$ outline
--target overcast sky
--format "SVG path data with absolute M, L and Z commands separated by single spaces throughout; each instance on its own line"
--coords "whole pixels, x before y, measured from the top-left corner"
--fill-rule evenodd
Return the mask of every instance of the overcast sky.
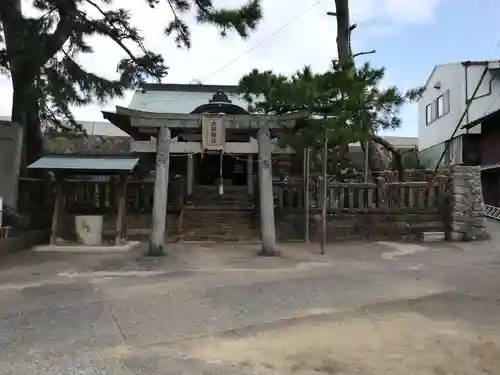
M 289 74 L 306 65 L 310 65 L 316 70 L 324 70 L 336 53 L 335 36 L 335 19 L 324 14 L 334 9 L 333 0 L 263 0 L 264 20 L 257 30 L 246 42 L 232 35 L 222 40 L 215 29 L 205 26 L 192 26 L 192 47 L 190 51 L 177 49 L 172 39 L 163 36 L 163 29 L 172 17 L 167 6 L 159 6 L 152 10 L 140 0 L 115 0 L 115 4 L 131 9 L 133 14 L 133 24 L 144 32 L 147 47 L 162 54 L 170 67 L 165 83 L 188 83 L 195 79 L 207 84 L 236 84 L 241 76 L 252 69 L 271 69 L 277 72 Z M 492 57 L 498 50 L 497 43 L 500 37 L 493 27 L 496 23 L 492 18 L 491 29 L 483 19 L 499 13 L 500 7 L 494 0 L 477 0 L 483 6 L 472 11 L 467 0 L 351 0 L 352 21 L 360 24 L 354 35 L 354 52 L 376 49 L 378 54 L 369 57 L 375 66 L 387 66 L 386 84 L 394 84 L 403 89 L 423 84 L 434 64 L 453 61 L 457 59 L 482 59 Z M 116 63 L 125 54 L 112 43 L 101 38 L 96 38 L 91 41 L 95 48 L 95 54 L 83 56 L 79 59 L 88 70 L 109 77 L 115 77 Z M 76 108 L 74 112 L 78 120 L 103 120 L 99 110 L 103 108 L 111 109 L 116 105 L 127 105 L 131 96 L 129 92 L 125 98 L 102 105 L 95 104 L 84 108 Z M 0 77 L 0 115 L 10 115 L 11 87 L 8 77 Z M 416 108 L 405 108 L 403 115 L 404 125 L 396 134 L 405 135 L 416 135 Z M 469 39 L 461 35 L 475 19 L 483 30 L 481 41 Z M 215 4 L 228 6 L 241 4 L 243 0 L 213 0 Z

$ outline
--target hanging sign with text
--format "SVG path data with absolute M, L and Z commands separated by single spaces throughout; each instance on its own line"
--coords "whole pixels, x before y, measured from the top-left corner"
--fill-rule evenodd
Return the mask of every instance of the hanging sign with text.
M 202 116 L 202 144 L 203 150 L 219 150 L 224 148 L 225 138 L 225 131 L 223 123 L 223 117 Z

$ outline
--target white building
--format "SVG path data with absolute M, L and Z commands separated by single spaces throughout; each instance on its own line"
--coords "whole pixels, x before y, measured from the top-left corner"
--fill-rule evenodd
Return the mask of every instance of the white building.
M 77 121 L 85 130 L 88 135 L 103 136 L 113 136 L 128 137 L 128 134 L 109 122 L 104 120 L 102 121 Z
M 444 163 L 459 164 L 463 163 L 472 164 L 479 164 L 480 146 L 481 122 L 488 115 L 494 113 L 500 109 L 500 61 L 468 61 L 440 65 L 436 66 L 431 73 L 425 85 L 425 90 L 418 102 L 418 146 L 421 161 L 430 167 L 434 167 L 445 149 L 445 144 L 449 141 L 458 126 L 458 129 L 450 144 L 443 160 Z M 480 81 L 478 91 L 472 100 L 473 94 Z M 466 113 L 467 104 L 471 100 L 471 105 Z M 481 82 L 481 77 L 486 69 L 486 72 Z
M 93 121 L 77 120 L 77 123 L 83 127 L 88 135 L 105 136 L 117 136 L 126 137 L 129 135 L 108 121 L 103 120 L 101 121 Z M 0 121 L 10 121 L 10 116 L 0 116 Z

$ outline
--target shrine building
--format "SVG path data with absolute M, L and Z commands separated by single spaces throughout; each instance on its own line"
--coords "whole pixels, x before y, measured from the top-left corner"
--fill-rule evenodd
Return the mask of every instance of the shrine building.
M 199 187 L 218 186 L 245 188 L 249 196 L 253 196 L 257 166 L 258 145 L 256 128 L 252 128 L 250 122 L 257 124 L 267 116 L 250 114 L 247 109 L 248 104 L 238 92 L 238 86 L 182 84 L 146 84 L 142 89 L 135 92 L 128 107 L 117 107 L 115 112 L 103 112 L 104 118 L 132 137 L 131 151 L 141 156 L 141 162 L 144 168 L 154 169 L 158 127 L 165 126 L 169 128 L 171 140 L 169 150 L 169 176 L 182 175 L 186 181 L 186 196 L 191 196 Z M 302 155 L 295 155 L 292 149 L 278 147 L 278 136 L 287 128 L 292 128 L 296 122 L 292 120 L 284 120 L 283 124 L 270 127 L 273 159 L 275 165 L 274 178 L 279 178 L 280 173 L 302 176 Z M 279 155 L 283 155 L 282 162 L 277 164 Z

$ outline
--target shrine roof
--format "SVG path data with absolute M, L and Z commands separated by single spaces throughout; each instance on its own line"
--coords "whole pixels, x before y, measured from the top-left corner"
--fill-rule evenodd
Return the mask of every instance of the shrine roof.
M 171 113 L 190 113 L 198 107 L 208 103 L 217 91 L 223 91 L 234 105 L 247 109 L 248 103 L 238 91 L 238 86 L 214 85 L 196 85 L 174 84 L 147 84 L 141 89 L 135 91 L 131 100 L 128 106 L 129 108 L 143 111 Z
M 216 85 L 194 84 L 179 84 L 157 83 L 145 83 L 142 87 L 142 91 L 173 91 L 177 92 L 181 91 L 188 92 L 204 92 L 213 94 L 215 91 L 221 90 L 227 93 L 239 93 L 239 85 Z
M 44 156 L 27 167 L 30 169 L 42 169 L 54 171 L 62 171 L 76 173 L 90 173 L 111 174 L 123 172 L 131 172 L 137 165 L 139 161 L 139 158 L 122 156 L 92 156 L 92 157 L 68 155 L 50 155 L 48 156 Z

